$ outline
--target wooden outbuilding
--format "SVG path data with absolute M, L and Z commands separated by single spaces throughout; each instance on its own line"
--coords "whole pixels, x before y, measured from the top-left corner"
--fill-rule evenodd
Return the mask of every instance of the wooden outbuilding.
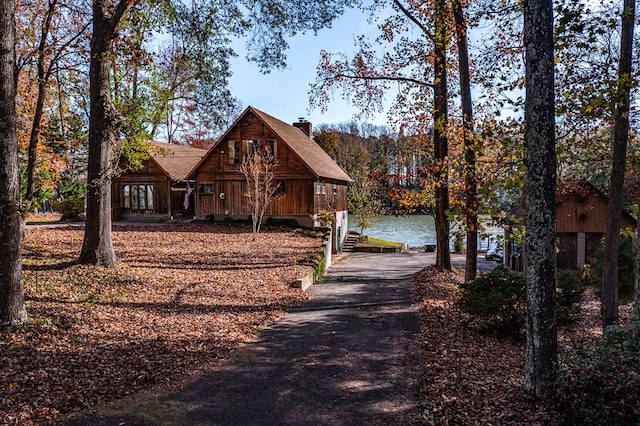
M 591 262 L 599 249 L 603 247 L 603 240 L 606 232 L 607 220 L 608 198 L 599 190 L 585 179 L 564 180 L 556 195 L 556 231 L 557 267 L 563 269 L 580 269 Z M 519 225 L 505 226 L 505 264 L 515 270 L 524 270 L 523 264 L 524 256 L 521 249 L 508 239 L 512 229 L 516 229 Z M 626 211 L 621 212 L 621 229 L 636 229 L 637 221 Z
M 586 264 L 590 263 L 597 250 L 603 246 L 602 242 L 606 232 L 607 220 L 608 198 L 587 180 L 581 179 L 577 180 L 567 180 L 559 190 L 556 199 L 556 230 L 558 251 L 557 256 L 558 268 L 575 268 L 580 269 Z M 627 212 L 623 210 L 621 214 L 621 229 L 629 228 L 635 230 L 638 222 Z
M 333 225 L 338 247 L 346 237 L 348 228 L 347 215 L 347 187 L 351 179 L 311 137 L 312 133 L 311 123 L 302 119 L 298 122 L 289 124 L 250 106 L 240 116 L 235 122 L 211 148 L 194 168 L 189 176 L 195 181 L 196 195 L 196 218 L 220 221 L 227 219 L 246 219 L 251 215 L 247 202 L 245 177 L 239 170 L 243 157 L 249 155 L 256 149 L 263 150 L 277 160 L 274 172 L 274 180 L 279 190 L 266 211 L 265 220 L 272 219 L 295 221 L 301 226 L 310 228 L 320 226 L 318 216 L 324 212 L 332 212 L 336 216 Z
M 125 171 L 112 180 L 112 213 L 114 220 L 123 219 L 130 219 L 154 221 L 170 220 L 176 218 L 193 216 L 195 211 L 195 197 L 193 193 L 194 182 L 188 180 L 188 175 L 201 158 L 206 154 L 206 150 L 187 146 L 157 142 L 150 142 L 149 159 L 144 161 L 141 168 L 131 167 L 128 160 L 124 158 L 120 161 L 119 169 Z M 190 188 L 188 196 L 185 201 L 186 188 Z

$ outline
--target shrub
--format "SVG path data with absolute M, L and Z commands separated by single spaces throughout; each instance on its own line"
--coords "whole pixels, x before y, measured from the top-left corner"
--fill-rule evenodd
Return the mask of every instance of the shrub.
M 461 297 L 460 302 L 462 311 L 479 319 L 482 327 L 490 331 L 495 331 L 515 336 L 521 335 L 526 316 L 526 284 L 524 275 L 513 272 L 501 264 L 491 272 L 480 276 L 475 280 L 466 283 L 461 286 Z M 586 290 L 586 286 L 577 273 L 570 271 L 563 271 L 558 274 L 557 279 L 556 304 L 557 315 L 559 322 L 569 322 L 575 320 L 580 311 L 580 303 Z
M 618 264 L 619 296 L 624 299 L 631 297 L 634 293 L 635 269 L 636 260 L 635 259 L 635 251 L 633 247 L 632 237 L 629 235 L 621 235 L 620 242 Z M 602 274 L 603 270 L 603 264 L 604 250 L 600 249 L 596 254 L 592 263 L 590 280 L 596 285 L 596 294 L 600 296 Z
M 558 273 L 557 280 L 556 305 L 558 321 L 565 323 L 575 320 L 580 312 L 580 303 L 586 290 L 586 285 L 580 277 L 575 271 L 562 271 Z
M 521 336 L 526 314 L 526 301 L 525 278 L 522 274 L 514 273 L 501 264 L 491 272 L 481 275 L 476 279 L 462 284 L 460 304 L 462 311 L 474 316 L 479 319 L 484 329 L 514 336 Z
M 71 196 L 53 203 L 54 208 L 61 213 L 61 220 L 83 220 L 85 211 L 84 197 Z
M 612 425 L 637 425 L 640 417 L 640 322 L 634 322 L 626 329 L 615 327 L 608 328 L 594 353 L 580 358 L 571 358 L 560 372 L 557 385 L 557 407 L 564 423 L 569 424 Z

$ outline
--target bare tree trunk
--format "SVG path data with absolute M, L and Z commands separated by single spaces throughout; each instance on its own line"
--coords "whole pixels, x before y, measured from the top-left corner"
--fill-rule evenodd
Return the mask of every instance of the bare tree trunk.
M 446 56 L 447 38 L 447 12 L 445 0 L 435 0 L 434 17 L 434 104 L 433 112 L 434 120 L 434 150 L 436 166 L 435 177 L 437 183 L 436 194 L 436 211 L 435 222 L 437 242 L 436 265 L 445 270 L 451 270 L 451 260 L 449 242 L 449 221 L 447 216 L 449 207 L 448 164 L 447 160 L 448 152 L 448 141 L 447 128 L 448 112 Z
M 526 281 L 527 305 L 525 369 L 525 389 L 536 397 L 545 397 L 551 392 L 557 367 L 557 331 L 555 307 L 555 268 L 555 195 L 556 173 L 554 74 L 553 16 L 552 0 L 527 0 L 524 9 L 524 38 L 526 53 L 526 68 L 525 135 L 527 147 L 525 194 L 526 192 Z
M 15 2 L 11 0 L 0 0 L 0 168 L 0 326 L 21 324 L 27 316 L 24 300 L 20 246 L 22 235 L 22 219 L 20 211 L 20 196 L 18 162 L 18 145 L 16 131 L 16 115 L 15 102 L 16 92 L 15 77 L 16 73 L 15 38 Z
M 601 310 L 603 329 L 618 323 L 618 254 L 620 242 L 620 223 L 627 147 L 629 128 L 629 116 L 630 90 L 632 86 L 632 69 L 633 37 L 635 14 L 635 0 L 624 0 L 624 8 L 622 16 L 622 30 L 620 44 L 620 52 L 618 78 L 618 84 L 613 127 L 613 156 L 608 197 L 609 201 L 607 215 L 607 223 L 603 264 L 602 289 L 602 299 Z
M 276 188 L 273 184 L 274 175 L 274 171 L 277 165 L 277 159 L 256 149 L 253 153 L 244 157 L 238 171 L 244 175 L 247 186 L 245 194 L 252 216 L 252 241 L 256 241 L 261 228 L 262 221 L 265 213 L 269 205 L 273 200 Z
M 633 305 L 632 318 L 636 321 L 640 321 L 640 226 L 637 226 L 636 231 L 636 235 L 634 241 L 634 247 L 636 251 L 636 264 L 634 286 L 634 301 Z M 638 210 L 640 213 L 640 200 L 638 203 Z
M 465 197 L 466 233 L 466 249 L 465 282 L 475 279 L 477 275 L 478 213 L 477 187 L 476 176 L 476 148 L 474 130 L 473 108 L 471 91 L 467 31 L 467 25 L 461 0 L 455 0 L 453 4 L 453 13 L 455 22 L 459 64 L 460 84 L 461 102 L 463 118 L 464 175 L 465 187 L 464 191 Z
M 48 80 L 50 75 L 45 69 L 45 53 L 46 43 L 53 15 L 57 4 L 57 0 L 49 1 L 47 12 L 42 24 L 40 39 L 37 51 L 37 77 L 38 91 L 30 135 L 28 149 L 27 167 L 26 170 L 27 177 L 26 200 L 29 210 L 33 210 L 33 199 L 35 191 L 35 172 L 37 157 L 37 149 L 39 141 L 41 121 L 43 114 Z
M 118 135 L 120 120 L 112 103 L 110 80 L 112 61 L 110 57 L 117 26 L 127 7 L 127 0 L 122 0 L 117 4 L 110 0 L 95 0 L 93 4 L 93 31 L 91 41 L 90 90 L 89 144 L 87 178 L 87 203 L 85 233 L 79 261 L 84 264 L 90 264 L 107 267 L 115 267 L 115 254 L 113 249 L 111 229 L 111 167 L 114 143 Z

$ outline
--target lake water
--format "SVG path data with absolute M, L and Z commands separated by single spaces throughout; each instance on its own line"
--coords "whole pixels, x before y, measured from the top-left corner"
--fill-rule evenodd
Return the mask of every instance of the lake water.
M 364 235 L 391 241 L 406 243 L 410 247 L 422 247 L 428 244 L 435 245 L 436 241 L 435 224 L 434 217 L 430 215 L 417 215 L 399 216 L 386 215 L 377 217 L 372 226 L 364 229 Z M 503 233 L 502 229 L 497 226 L 485 226 L 485 230 L 482 234 L 487 234 L 491 240 L 485 239 L 479 242 L 479 249 L 486 249 L 488 242 L 493 247 L 495 244 L 495 239 L 502 237 Z M 355 226 L 356 221 L 354 215 L 349 215 L 349 230 L 360 232 L 360 228 Z

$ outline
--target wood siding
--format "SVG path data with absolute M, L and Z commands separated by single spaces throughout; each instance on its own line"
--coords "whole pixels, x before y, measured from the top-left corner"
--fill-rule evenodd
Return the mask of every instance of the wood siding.
M 245 196 L 246 182 L 244 176 L 239 170 L 239 163 L 229 156 L 229 141 L 256 140 L 276 140 L 277 164 L 274 173 L 274 183 L 280 181 L 284 183 L 284 195 L 276 196 L 265 213 L 266 217 L 303 217 L 308 218 L 322 210 L 347 210 L 347 186 L 345 182 L 325 181 L 325 194 L 317 194 L 316 185 L 317 178 L 303 161 L 274 133 L 260 120 L 249 113 L 227 133 L 225 138 L 209 154 L 198 167 L 193 176 L 196 182 L 196 216 L 202 218 L 213 215 L 215 220 L 221 220 L 224 216 L 236 217 L 249 216 L 251 212 Z M 237 161 L 241 161 L 243 153 L 239 152 Z M 224 199 L 219 195 L 224 193 Z
M 605 233 L 607 218 L 607 202 L 603 197 L 596 195 L 578 197 L 575 196 L 558 203 L 556 207 L 556 233 L 597 233 L 601 234 Z M 628 214 L 623 214 L 621 218 L 621 228 L 624 229 L 628 227 L 635 228 L 635 224 L 632 218 Z
M 202 192 L 203 185 L 198 180 L 196 200 L 196 215 L 201 217 L 210 215 L 221 216 L 249 216 L 251 212 L 245 194 L 246 182 L 241 180 L 214 180 L 207 181 L 206 185 L 213 184 L 213 193 L 206 193 Z M 274 198 L 266 212 L 266 216 L 310 216 L 314 213 L 312 191 L 314 180 L 285 180 L 285 194 Z M 224 199 L 220 198 L 220 193 L 224 193 Z

